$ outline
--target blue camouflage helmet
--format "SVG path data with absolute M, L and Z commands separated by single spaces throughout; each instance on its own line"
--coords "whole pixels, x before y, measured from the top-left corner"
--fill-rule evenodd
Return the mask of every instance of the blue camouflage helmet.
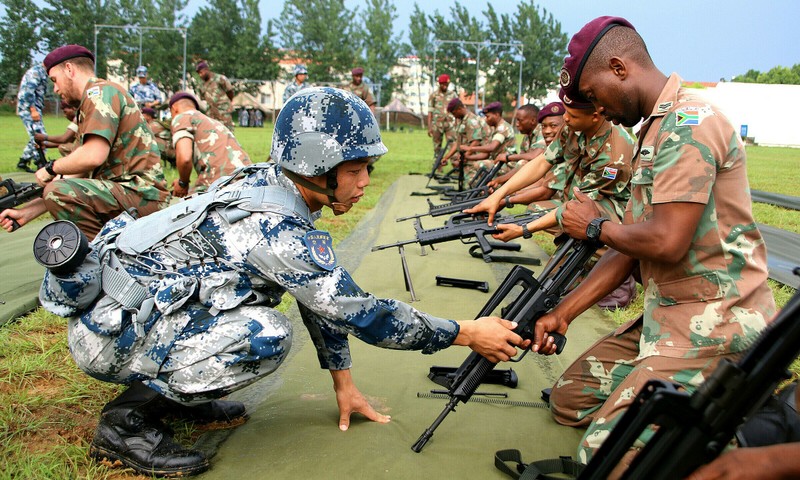
M 304 65 L 299 64 L 295 66 L 294 71 L 294 75 L 307 74 L 309 73 Z
M 324 174 L 342 162 L 384 155 L 388 150 L 382 141 L 379 126 L 376 119 L 365 102 L 350 92 L 330 87 L 316 87 L 302 90 L 291 97 L 284 106 L 277 118 L 272 139 L 271 158 L 283 168 L 302 176 L 312 177 Z

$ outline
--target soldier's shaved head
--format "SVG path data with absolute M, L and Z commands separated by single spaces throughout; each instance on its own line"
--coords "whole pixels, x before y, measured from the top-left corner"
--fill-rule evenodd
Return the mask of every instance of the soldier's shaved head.
M 583 70 L 584 74 L 593 73 L 603 68 L 608 68 L 610 58 L 615 57 L 623 58 L 628 61 L 633 61 L 639 65 L 645 67 L 655 67 L 646 46 L 640 35 L 633 29 L 623 26 L 618 26 L 609 30 L 599 41 L 592 51 L 587 60 Z

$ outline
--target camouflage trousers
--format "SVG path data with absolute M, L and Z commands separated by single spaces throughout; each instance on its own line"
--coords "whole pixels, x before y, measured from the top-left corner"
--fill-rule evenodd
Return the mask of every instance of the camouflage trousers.
M 444 146 L 442 143 L 443 139 L 446 142 L 450 141 L 451 145 L 455 142 L 455 133 L 453 129 L 448 126 L 444 128 L 440 126 L 435 125 L 432 129 L 432 139 L 434 155 L 434 158 L 438 158 Z
M 57 220 L 69 220 L 76 224 L 81 231 L 91 240 L 96 236 L 107 221 L 130 209 L 135 208 L 139 217 L 153 213 L 167 206 L 169 197 L 165 194 L 165 198 L 160 201 L 143 199 L 137 191 L 123 187 L 121 184 L 112 181 L 76 178 L 54 180 L 46 185 L 43 192 L 43 198 L 48 212 Z
M 46 130 L 42 121 L 34 121 L 29 113 L 20 115 L 20 117 L 29 137 L 29 140 L 25 147 L 21 156 L 21 160 L 25 162 L 34 162 L 37 166 L 40 161 L 36 143 L 34 140 L 34 133 L 40 133 L 47 134 Z
M 79 317 L 71 318 L 68 323 L 68 341 L 71 354 L 79 367 L 88 374 L 102 381 L 124 384 L 139 381 L 169 398 L 186 404 L 203 403 L 232 393 L 275 371 L 288 355 L 292 340 L 292 324 L 283 314 L 272 308 L 264 306 L 243 306 L 213 314 L 203 304 L 191 302 L 166 315 L 154 310 L 143 323 L 144 334 L 137 335 L 131 313 L 125 310 L 115 301 L 104 295 L 96 303 L 92 310 Z M 120 328 L 109 328 L 107 319 L 121 317 Z
M 587 428 L 578 450 L 577 459 L 585 465 L 605 439 L 648 380 L 657 379 L 680 384 L 690 393 L 694 392 L 724 356 L 697 358 L 678 358 L 653 356 L 638 360 L 640 338 L 642 334 L 642 318 L 639 317 L 600 339 L 568 367 L 553 387 L 550 399 L 551 412 L 557 422 L 564 425 Z M 652 437 L 654 430 L 646 430 L 639 439 L 632 455 Z

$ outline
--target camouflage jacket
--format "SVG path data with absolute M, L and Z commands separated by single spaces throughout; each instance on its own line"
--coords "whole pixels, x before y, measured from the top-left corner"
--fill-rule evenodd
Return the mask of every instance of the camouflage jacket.
M 138 83 L 138 81 L 131 86 L 129 90 L 129 93 L 140 106 L 147 102 L 152 102 L 156 101 L 160 103 L 164 101 L 164 95 L 156 85 L 152 81 L 148 80 L 145 84 Z
M 233 191 L 244 191 L 258 187 L 275 186 L 285 190 L 294 206 L 263 204 L 248 215 L 230 223 L 213 208 L 195 229 L 171 234 L 139 255 L 127 254 L 117 249 L 116 255 L 124 269 L 149 291 L 155 301 L 154 310 L 141 327 L 145 330 L 137 335 L 130 314 L 94 316 L 91 311 L 105 301 L 103 297 L 81 315 L 81 321 L 95 331 L 109 331 L 121 338 L 143 338 L 142 342 L 155 342 L 151 350 L 162 355 L 167 347 L 158 344 L 159 334 L 173 327 L 160 323 L 161 316 L 178 311 L 185 304 L 198 302 L 211 312 L 224 312 L 241 307 L 262 305 L 276 306 L 285 292 L 296 299 L 305 325 L 317 350 L 320 367 L 328 369 L 348 369 L 352 364 L 347 336 L 352 335 L 369 344 L 390 349 L 420 350 L 424 353 L 433 353 L 452 344 L 459 331 L 457 322 L 430 316 L 396 300 L 378 298 L 360 289 L 346 270 L 338 265 L 328 233 L 316 230 L 314 224 L 320 213 L 310 213 L 296 187 L 275 164 L 262 164 L 243 179 L 223 189 Z M 107 223 L 95 244 L 125 225 L 124 220 L 115 219 Z M 174 216 L 181 203 L 146 217 Z M 50 296 L 50 308 L 57 311 L 59 302 Z M 43 291 L 52 291 L 46 276 Z M 107 302 L 101 311 L 109 312 Z
M 646 222 L 652 218 L 654 205 L 673 202 L 701 203 L 705 206 L 688 251 L 682 259 L 674 263 L 639 260 L 641 276 L 645 288 L 643 330 L 640 342 L 640 358 L 656 355 L 686 358 L 705 357 L 744 350 L 772 318 L 775 311 L 774 299 L 767 283 L 766 246 L 752 216 L 750 191 L 746 170 L 746 153 L 738 133 L 717 108 L 681 88 L 681 79 L 674 73 L 669 78 L 649 117 L 643 121 L 635 151 L 631 198 L 626 211 L 626 223 Z
M 489 134 L 484 138 L 483 143 L 487 144 L 493 141 L 498 141 L 499 145 L 494 151 L 490 153 L 490 158 L 494 159 L 499 153 L 513 153 L 515 150 L 516 139 L 514 130 L 510 123 L 503 119 L 501 121 L 496 127 L 489 127 Z
M 285 104 L 288 99 L 297 92 L 301 90 L 306 88 L 310 88 L 312 86 L 307 82 L 300 84 L 296 84 L 298 83 L 293 79 L 284 91 L 283 96 L 283 103 Z
M 548 147 L 543 136 L 541 125 L 537 125 L 535 129 L 529 134 L 523 136 L 519 149 L 519 153 L 523 153 L 537 149 L 544 149 Z
M 447 110 L 448 102 L 457 97 L 456 92 L 449 90 L 443 94 L 438 88 L 430 95 L 428 101 L 428 111 L 432 113 L 431 122 L 431 128 L 435 128 L 441 131 L 445 131 L 451 128 L 455 123 L 455 119 Z
M 203 191 L 216 180 L 222 176 L 230 175 L 238 168 L 251 164 L 249 157 L 243 150 L 234 136 L 222 123 L 208 117 L 196 110 L 190 110 L 177 115 L 172 119 L 171 128 L 173 146 L 177 146 L 178 141 L 184 138 L 189 138 L 193 144 L 192 162 L 198 177 L 191 191 Z
M 30 115 L 30 108 L 33 107 L 41 114 L 44 107 L 44 98 L 46 94 L 49 77 L 41 64 L 37 63 L 32 68 L 28 69 L 21 80 L 17 96 L 17 115 Z
M 223 75 L 216 73 L 212 73 L 211 78 L 203 83 L 199 88 L 199 97 L 206 102 L 208 116 L 222 122 L 226 125 L 232 124 L 232 118 L 233 106 L 231 101 L 226 94 L 233 91 L 233 87 L 229 80 Z
M 545 151 L 545 159 L 554 166 L 563 163 L 564 169 L 552 168 L 555 179 L 547 185 L 551 189 L 561 191 L 564 200 L 574 199 L 573 187 L 578 187 L 581 191 L 608 211 L 615 213 L 618 221 L 622 219 L 630 194 L 631 164 L 633 149 L 633 140 L 624 128 L 605 122 L 589 140 L 582 132 L 574 132 L 565 124 Z M 564 205 L 557 210 L 557 216 L 560 218 Z
M 371 88 L 367 84 L 362 81 L 362 84 L 356 85 L 352 82 L 346 84 L 341 87 L 343 89 L 351 92 L 363 100 L 368 106 L 372 106 L 376 104 L 376 102 L 373 96 Z
M 82 146 L 86 135 L 96 135 L 105 138 L 111 147 L 109 158 L 92 172 L 91 178 L 112 181 L 139 192 L 144 199 L 164 201 L 168 195 L 157 146 L 152 133 L 134 100 L 130 97 L 122 87 L 106 80 L 93 78 L 88 82 L 78 110 L 76 122 L 79 126 L 78 139 Z
M 168 125 L 161 121 L 154 119 L 148 123 L 160 152 L 162 158 L 168 158 L 174 160 L 175 156 L 174 148 L 172 142 L 172 136 L 171 131 Z
M 456 120 L 455 129 L 457 136 L 458 145 L 467 145 L 474 141 L 482 143 L 489 133 L 489 128 L 484 119 L 468 109 L 465 115 L 461 120 Z

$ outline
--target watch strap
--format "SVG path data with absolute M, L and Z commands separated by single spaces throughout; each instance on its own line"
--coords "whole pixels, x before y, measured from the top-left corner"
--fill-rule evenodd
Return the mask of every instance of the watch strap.
M 54 165 L 55 161 L 54 160 L 50 160 L 45 164 L 43 168 L 45 169 L 48 174 L 54 177 L 58 175 L 54 170 Z

